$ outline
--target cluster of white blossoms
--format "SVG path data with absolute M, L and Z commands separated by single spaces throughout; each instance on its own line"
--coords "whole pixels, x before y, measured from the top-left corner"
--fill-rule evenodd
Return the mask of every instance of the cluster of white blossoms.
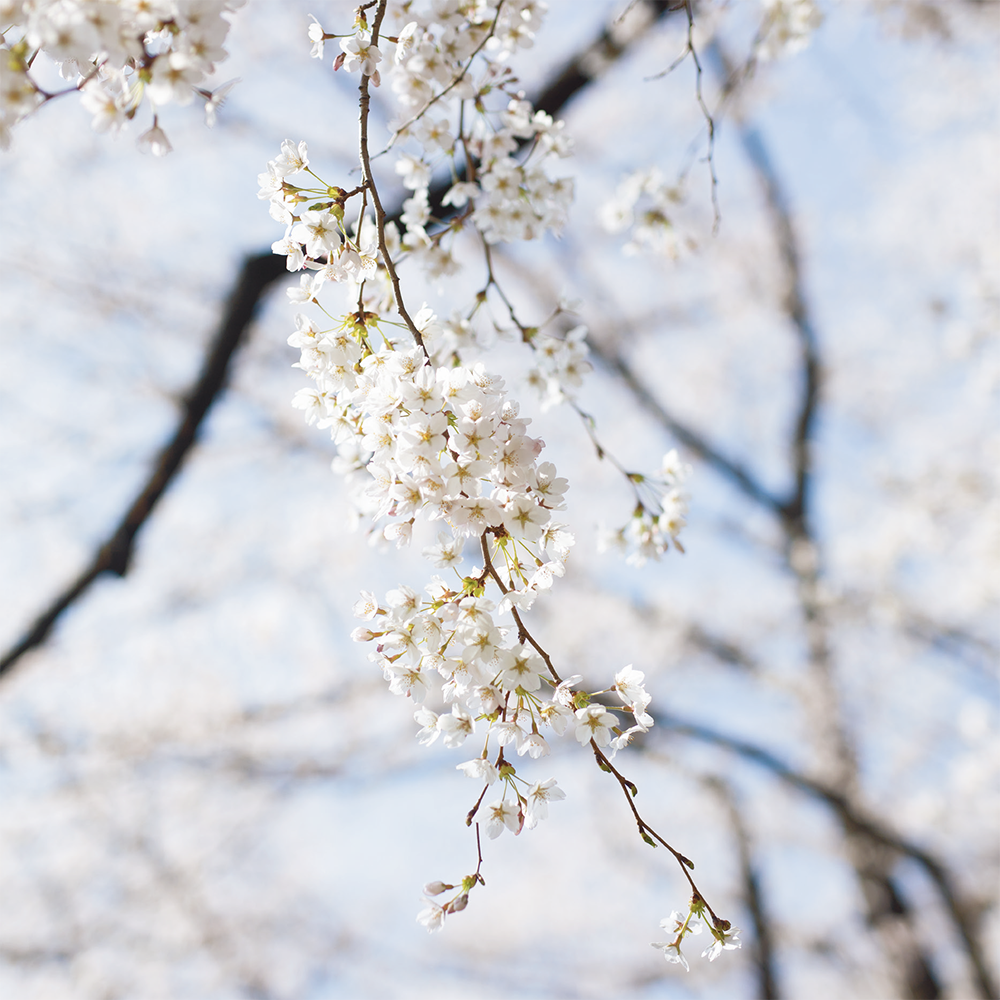
M 473 226 L 488 243 L 537 238 L 547 231 L 560 231 L 573 196 L 572 179 L 549 177 L 548 162 L 569 155 L 573 148 L 561 122 L 534 108 L 517 93 L 494 115 L 485 114 L 484 99 L 492 92 L 503 93 L 509 73 L 505 62 L 516 49 L 530 46 L 546 6 L 536 0 L 507 0 L 472 4 L 446 0 L 421 13 L 416 4 L 393 4 L 389 13 L 407 21 L 396 36 L 391 85 L 402 109 L 399 118 L 391 124 L 391 143 L 407 149 L 395 164 L 404 186 L 413 192 L 403 206 L 404 233 L 389 232 L 390 245 L 418 258 L 433 277 L 452 274 L 459 270 L 451 250 L 462 225 L 427 230 L 432 217 L 428 190 L 433 176 L 447 167 L 455 181 L 441 203 L 464 218 L 471 212 Z M 372 41 L 367 19 L 360 13 L 353 36 L 342 37 L 334 66 L 368 75 L 377 86 L 382 53 Z M 323 58 L 325 41 L 333 37 L 315 20 L 310 30 L 315 58 Z M 466 169 L 475 162 L 474 174 Z
M 712 940 L 701 956 L 713 961 L 725 950 L 733 950 L 741 948 L 738 929 L 732 927 L 730 923 L 706 913 L 707 906 L 699 895 L 691 898 L 689 912 L 685 915 L 673 910 L 670 916 L 660 922 L 660 926 L 673 937 L 667 942 L 652 942 L 653 947 L 662 950 L 667 962 L 681 965 L 685 970 L 689 970 L 688 962 L 682 953 L 681 947 L 684 940 L 689 934 L 695 936 L 701 933 L 703 924 L 710 929 Z
M 601 206 L 600 219 L 606 231 L 613 233 L 628 232 L 629 238 L 622 250 L 629 255 L 650 253 L 674 260 L 693 247 L 692 239 L 679 235 L 673 216 L 676 208 L 682 200 L 682 194 L 678 186 L 667 182 L 657 167 L 631 172 L 622 179 L 613 196 Z
M 578 326 L 571 330 L 562 338 L 536 333 L 531 341 L 535 354 L 535 364 L 527 374 L 527 383 L 535 388 L 539 394 L 543 411 L 573 398 L 576 389 L 582 385 L 584 376 L 593 369 L 588 359 L 589 351 L 585 338 L 587 333 L 586 327 Z
M 809 45 L 812 35 L 822 22 L 824 16 L 814 0 L 763 0 L 764 18 L 755 49 L 755 56 L 762 61 L 768 61 L 795 54 L 803 50 Z
M 533 828 L 565 794 L 554 778 L 525 778 L 518 770 L 549 753 L 549 739 L 571 734 L 632 797 L 637 789 L 610 764 L 618 751 L 653 725 L 643 673 L 626 665 L 605 690 L 582 691 L 580 675 L 563 678 L 521 618 L 561 575 L 575 538 L 556 518 L 569 485 L 552 464 L 499 377 L 479 359 L 473 319 L 494 287 L 535 361 L 528 379 L 548 405 L 571 398 L 590 368 L 583 326 L 558 336 L 522 324 L 492 275 L 490 248 L 498 242 L 539 237 L 562 226 L 573 189 L 571 180 L 549 178 L 547 164 L 572 150 L 561 123 L 534 109 L 518 90 L 506 62 L 516 49 L 530 45 L 545 6 L 532 0 L 433 0 L 421 14 L 416 3 L 379 1 L 358 9 L 350 35 L 329 34 L 315 18 L 309 32 L 314 57 L 323 58 L 327 41 L 340 39 L 333 69 L 360 73 L 362 182 L 350 190 L 329 183 L 314 172 L 306 142 L 287 141 L 259 178 L 259 196 L 286 231 L 272 246 L 291 270 L 304 272 L 288 296 L 301 308 L 288 343 L 300 351 L 296 364 L 311 380 L 292 401 L 309 423 L 328 430 L 339 448 L 334 467 L 350 478 L 373 537 L 401 546 L 439 529 L 423 553 L 439 571 L 419 590 L 401 585 L 380 599 L 365 591 L 354 610 L 362 622 L 351 637 L 375 646 L 371 654 L 393 693 L 412 699 L 420 743 L 459 748 L 474 736 L 477 754 L 456 768 L 483 786 L 465 821 L 492 838 Z M 489 281 L 468 306 L 443 322 L 425 305 L 412 316 L 406 307 L 398 268 L 413 260 L 438 279 L 458 271 L 453 245 L 463 230 L 478 236 Z M 368 88 L 380 84 L 385 73 L 402 108 L 388 141 L 399 153 L 394 169 L 408 192 L 398 226 L 386 214 L 372 173 L 368 134 Z M 653 525 L 642 551 L 664 550 L 683 522 L 678 485 L 684 471 L 673 455 L 658 479 L 626 473 Z M 467 906 L 470 889 L 484 881 L 478 869 L 457 883 L 433 882 L 425 887 L 425 908 L 417 918 L 431 931 Z M 337 285 L 350 311 L 334 314 L 319 301 Z M 432 177 L 451 178 L 435 218 L 431 212 Z M 648 844 L 667 843 L 640 820 L 640 832 Z M 386 40 L 396 48 L 391 62 L 379 49 Z M 384 29 L 395 17 L 396 35 Z M 468 554 L 476 565 L 460 569 Z
M 13 125 L 51 98 L 79 91 L 84 108 L 92 114 L 94 130 L 115 132 L 134 118 L 145 97 L 153 108 L 153 126 L 139 137 L 140 148 L 162 155 L 170 151 L 170 144 L 158 121 L 156 110 L 170 103 L 186 105 L 198 98 L 204 101 L 207 123 L 214 124 L 216 109 L 232 84 L 208 92 L 203 86 L 206 79 L 228 55 L 223 46 L 231 24 L 223 15 L 242 7 L 244 0 L 2 0 L 0 10 L 3 31 L 0 46 L 0 148 L 9 146 Z M 31 73 L 39 53 L 55 64 L 68 87 L 57 91 L 45 90 Z
M 627 563 L 641 567 L 648 559 L 659 559 L 671 545 L 679 551 L 684 552 L 678 536 L 686 522 L 685 518 L 688 508 L 688 495 L 682 486 L 691 474 L 691 467 L 681 462 L 677 450 L 672 449 L 664 455 L 660 468 L 656 474 L 627 473 L 628 479 L 632 482 L 636 498 L 636 504 L 632 516 L 624 526 L 604 533 L 600 542 L 602 549 L 615 548 L 627 553 Z

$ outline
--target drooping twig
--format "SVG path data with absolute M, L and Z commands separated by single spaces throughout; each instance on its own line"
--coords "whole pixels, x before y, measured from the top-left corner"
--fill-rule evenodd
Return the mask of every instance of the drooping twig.
M 716 927 L 723 926 L 728 930 L 729 924 L 719 918 L 698 888 L 691 874 L 695 863 L 677 850 L 642 817 L 634 801 L 638 791 L 636 785 L 621 773 L 592 738 L 589 745 L 601 770 L 614 776 L 623 792 L 642 839 L 651 846 L 662 845 L 677 861 L 695 897 L 702 901 L 712 918 Z M 510 610 L 519 630 L 519 641 L 529 643 L 543 659 L 555 683 L 560 683 L 561 679 L 547 652 L 525 626 L 516 608 L 512 606 Z M 489 575 L 505 595 L 509 590 L 496 570 L 490 555 L 486 531 L 479 537 L 485 564 L 483 578 Z

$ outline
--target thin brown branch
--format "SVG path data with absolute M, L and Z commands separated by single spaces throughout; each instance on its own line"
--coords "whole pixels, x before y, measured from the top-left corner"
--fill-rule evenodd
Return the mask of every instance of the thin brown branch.
M 638 792 L 637 786 L 616 768 L 592 738 L 589 743 L 599 767 L 616 778 L 623 792 L 642 839 L 653 847 L 658 842 L 677 860 L 695 896 L 703 902 L 717 927 L 725 923 L 719 918 L 698 888 L 690 873 L 694 868 L 694 862 L 679 852 L 643 819 L 635 804 L 634 799 Z M 542 657 L 556 682 L 561 681 L 548 654 L 525 627 L 516 609 L 512 607 L 510 611 L 518 626 L 520 642 L 527 641 Z M 480 537 L 485 564 L 484 577 L 488 574 L 505 594 L 508 590 L 495 568 L 490 557 L 486 532 Z M 469 822 L 474 814 L 470 813 Z
M 387 215 L 384 209 L 372 174 L 368 138 L 368 124 L 370 105 L 370 77 L 362 73 L 360 89 L 360 153 L 363 167 L 365 188 L 371 196 L 375 209 L 375 219 L 378 233 L 379 249 L 393 287 L 396 309 L 425 356 L 429 357 L 420 332 L 409 314 L 402 297 L 399 277 L 394 263 L 388 251 L 385 234 Z M 378 45 L 380 27 L 386 11 L 386 0 L 379 0 L 371 35 L 371 45 Z
M 618 782 L 627 801 L 640 834 L 644 841 L 654 846 L 653 840 L 662 845 L 677 861 L 694 895 L 704 903 L 716 926 L 720 924 L 720 919 L 699 890 L 691 874 L 695 863 L 679 852 L 661 836 L 643 819 L 633 800 L 638 791 L 636 785 L 620 773 L 592 739 L 590 745 L 600 768 L 614 776 Z
M 557 684 L 562 680 L 555 668 L 548 653 L 534 638 L 526 628 L 516 608 L 512 606 L 510 610 L 519 630 L 519 640 L 528 642 L 542 658 L 551 675 Z M 503 594 L 507 594 L 508 590 L 494 566 L 489 553 L 486 532 L 481 537 L 481 542 L 485 565 L 488 572 Z

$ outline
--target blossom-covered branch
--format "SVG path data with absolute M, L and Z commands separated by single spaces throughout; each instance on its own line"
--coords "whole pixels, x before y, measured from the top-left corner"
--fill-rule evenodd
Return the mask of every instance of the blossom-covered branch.
M 361 186 L 350 191 L 319 176 L 305 142 L 286 141 L 260 178 L 260 194 L 286 233 L 272 245 L 291 271 L 305 271 L 290 297 L 300 307 L 289 343 L 301 352 L 296 364 L 313 382 L 294 398 L 309 423 L 329 430 L 339 449 L 335 467 L 351 481 L 358 508 L 372 536 L 402 546 L 438 527 L 437 541 L 423 552 L 446 576 L 433 576 L 422 593 L 404 584 L 381 599 L 366 591 L 356 606 L 355 640 L 369 643 L 392 692 L 412 698 L 421 743 L 459 747 L 477 733 L 485 735 L 481 754 L 457 767 L 484 785 L 465 821 L 492 837 L 533 828 L 564 795 L 553 777 L 531 782 L 505 754 L 536 759 L 549 753 L 548 737 L 571 731 L 619 781 L 644 841 L 665 846 L 677 860 L 693 890 L 687 928 L 705 916 L 714 939 L 710 957 L 736 945 L 735 931 L 710 908 L 689 874 L 693 864 L 644 821 L 633 802 L 637 789 L 611 762 L 616 752 L 653 725 L 642 672 L 625 666 L 605 691 L 578 691 L 579 676 L 563 678 L 522 617 L 562 574 L 574 537 L 554 516 L 563 508 L 568 482 L 558 475 L 501 376 L 481 361 L 474 326 L 491 291 L 498 295 L 525 343 L 543 360 L 534 380 L 548 388 L 550 400 L 571 399 L 588 364 L 582 335 L 554 338 L 519 320 L 491 269 L 491 246 L 560 231 L 573 190 L 572 180 L 549 173 L 573 148 L 562 123 L 533 108 L 517 88 L 509 60 L 519 47 L 529 46 L 543 9 L 529 0 L 497 2 L 471 10 L 406 7 L 406 24 L 386 29 L 386 1 L 358 8 L 351 37 L 312 25 L 313 55 L 322 57 L 326 40 L 340 39 L 334 69 L 359 72 Z M 370 87 L 381 84 L 385 39 L 396 47 L 392 67 L 386 71 L 402 109 L 389 143 L 401 151 L 395 169 L 411 192 L 398 225 L 387 220 L 370 152 Z M 418 265 L 439 281 L 461 269 L 455 243 L 466 229 L 477 234 L 488 278 L 471 303 L 442 321 L 426 305 L 415 311 L 407 305 L 402 270 Z M 482 881 L 482 849 L 475 872 L 456 883 L 430 882 L 420 920 L 433 930 L 467 905 L 470 891 Z M 626 473 L 655 534 L 665 510 L 643 475 Z M 441 203 L 458 211 L 446 222 L 431 215 L 429 195 L 432 176 L 443 171 L 453 180 Z M 632 722 L 626 726 L 597 698 L 615 693 Z M 675 540 L 683 519 L 673 515 L 662 522 Z M 471 546 L 483 565 L 459 570 Z M 649 554 L 658 555 L 667 545 L 651 537 Z M 493 784 L 501 788 L 499 799 L 484 802 Z M 442 904 L 433 898 L 453 889 L 458 893 Z
M 3 31 L 0 37 L 0 148 L 8 148 L 14 126 L 50 100 L 79 92 L 82 106 L 93 115 L 92 126 L 98 132 L 117 132 L 134 119 L 145 99 L 153 109 L 152 126 L 137 139 L 141 149 L 165 156 L 172 147 L 159 121 L 158 111 L 169 104 L 187 105 L 196 99 L 203 101 L 207 125 L 214 124 L 218 108 L 236 80 L 209 91 L 204 82 L 229 55 L 223 46 L 231 23 L 222 16 L 239 8 L 244 0 L 220 0 L 211 4 L 192 0 L 159 0 L 155 3 L 94 3 L 77 0 L 39 2 L 17 1 L 3 5 Z M 39 55 L 51 61 L 70 86 L 56 90 L 44 89 L 33 70 Z

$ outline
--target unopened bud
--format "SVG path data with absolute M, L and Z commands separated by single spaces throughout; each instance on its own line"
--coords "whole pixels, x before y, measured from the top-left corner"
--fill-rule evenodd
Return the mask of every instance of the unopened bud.
M 439 881 L 434 881 L 424 886 L 423 891 L 425 895 L 431 896 L 435 896 L 453 888 L 455 886 Z
M 463 893 L 463 894 L 450 902 L 443 907 L 446 913 L 450 913 L 451 914 L 459 912 L 465 909 L 468 903 L 468 893 Z

